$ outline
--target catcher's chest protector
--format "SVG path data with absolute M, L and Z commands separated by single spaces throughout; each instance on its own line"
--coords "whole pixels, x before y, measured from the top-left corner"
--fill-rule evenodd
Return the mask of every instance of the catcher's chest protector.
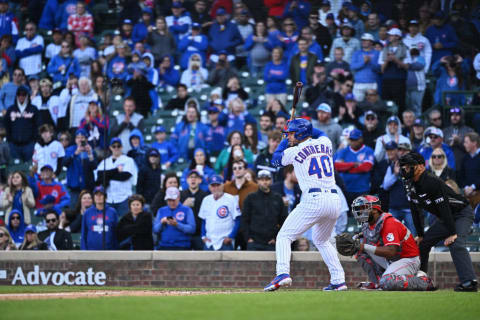
M 387 213 L 383 213 L 378 220 L 375 225 L 373 229 L 370 229 L 368 221 L 362 225 L 362 232 L 365 239 L 365 243 L 368 244 L 378 246 L 383 246 L 383 240 L 380 233 L 383 227 L 383 225 L 386 219 L 393 217 L 391 214 Z

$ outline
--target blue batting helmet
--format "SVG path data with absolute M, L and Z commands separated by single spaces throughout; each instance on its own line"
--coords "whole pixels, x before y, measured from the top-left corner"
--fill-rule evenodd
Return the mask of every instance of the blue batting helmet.
M 284 131 L 284 133 L 295 132 L 295 138 L 298 140 L 302 140 L 308 137 L 312 137 L 312 126 L 311 122 L 305 119 L 301 118 L 297 118 L 292 120 L 287 123 L 287 127 Z

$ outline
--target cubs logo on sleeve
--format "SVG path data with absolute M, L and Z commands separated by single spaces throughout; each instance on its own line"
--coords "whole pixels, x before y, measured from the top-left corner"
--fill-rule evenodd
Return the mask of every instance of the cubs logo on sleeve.
M 219 218 L 223 219 L 229 216 L 229 210 L 227 206 L 222 206 L 218 208 L 216 213 Z
M 180 211 L 175 214 L 175 219 L 178 221 L 183 221 L 185 218 L 185 213 L 182 211 Z

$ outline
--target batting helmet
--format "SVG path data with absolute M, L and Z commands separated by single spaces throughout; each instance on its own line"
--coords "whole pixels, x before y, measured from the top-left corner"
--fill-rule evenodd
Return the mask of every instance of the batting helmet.
M 287 123 L 287 127 L 284 131 L 284 133 L 295 132 L 295 138 L 298 140 L 304 140 L 304 139 L 312 136 L 312 131 L 313 131 L 311 122 L 305 119 L 301 118 L 297 118 L 292 120 Z
M 371 209 L 376 209 L 382 213 L 381 203 L 378 197 L 370 195 L 365 195 L 356 198 L 352 204 L 352 212 L 355 219 L 360 223 L 364 223 L 368 221 L 369 216 Z

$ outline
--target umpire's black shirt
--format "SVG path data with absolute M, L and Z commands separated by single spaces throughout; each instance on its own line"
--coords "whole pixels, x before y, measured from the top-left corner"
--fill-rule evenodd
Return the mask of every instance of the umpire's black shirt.
M 428 171 L 424 171 L 421 175 L 418 181 L 412 183 L 412 187 L 410 191 L 410 196 L 412 215 L 418 236 L 424 237 L 424 223 L 423 215 L 420 208 L 425 210 L 435 215 L 446 227 L 449 231 L 450 235 L 456 234 L 455 219 L 460 216 L 460 211 L 469 205 L 467 200 L 461 195 L 456 193 L 440 179 Z

